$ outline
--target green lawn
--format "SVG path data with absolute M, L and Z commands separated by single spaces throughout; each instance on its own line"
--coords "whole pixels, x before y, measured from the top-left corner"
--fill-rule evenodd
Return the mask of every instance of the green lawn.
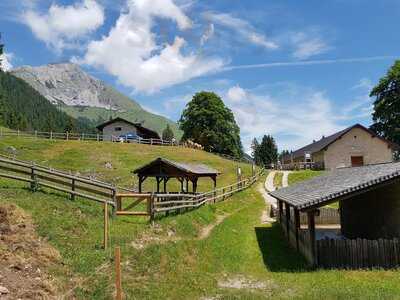
M 137 178 L 130 172 L 158 157 L 163 157 L 180 162 L 195 163 L 203 163 L 218 170 L 222 173 L 217 179 L 217 185 L 221 187 L 237 181 L 236 172 L 237 165 L 241 166 L 244 178 L 251 176 L 251 165 L 247 164 L 234 162 L 206 152 L 197 150 L 180 147 L 158 146 L 105 142 L 48 140 L 42 139 L 10 137 L 0 138 L 0 154 L 10 154 L 9 150 L 10 146 L 17 149 L 17 158 L 24 160 L 32 161 L 58 169 L 79 172 L 84 175 L 93 175 L 102 180 L 123 186 L 130 187 L 137 184 Z M 208 191 L 214 186 L 210 178 L 200 178 L 198 184 L 198 191 Z M 156 181 L 148 178 L 144 183 L 144 190 L 152 191 L 156 189 Z M 180 191 L 180 185 L 177 180 L 173 179 L 168 182 L 169 191 Z M 111 162 L 112 169 L 106 167 L 106 162 Z
M 319 299 L 396 299 L 400 294 L 400 272 L 379 270 L 367 271 L 311 270 L 305 263 L 302 257 L 289 247 L 279 227 L 275 224 L 260 224 L 260 216 L 264 206 L 264 202 L 256 186 L 234 196 L 228 200 L 214 205 L 209 205 L 181 215 L 171 216 L 157 221 L 157 225 L 153 229 L 141 218 L 118 217 L 112 221 L 112 246 L 118 245 L 122 246 L 123 276 L 123 289 L 129 299 L 200 299 L 204 297 L 218 297 L 222 299 Z M 40 192 L 32 193 L 18 184 L 5 180 L 1 180 L 0 201 L 15 203 L 31 214 L 38 227 L 39 234 L 47 238 L 61 253 L 66 266 L 71 270 L 69 274 L 60 274 L 55 270 L 51 270 L 59 279 L 67 281 L 76 275 L 88 280 L 74 291 L 77 299 L 112 299 L 113 287 L 113 268 L 109 258 L 111 254 L 100 249 L 102 222 L 102 211 L 100 206 L 84 200 L 70 201 L 63 194 L 44 193 Z M 198 239 L 203 228 L 212 223 L 221 215 L 229 215 L 223 222 L 210 231 L 210 235 L 204 239 Z M 132 241 L 136 242 L 141 241 L 144 234 L 147 238 L 143 249 L 133 247 Z M 102 271 L 94 274 L 96 267 L 109 262 Z M 233 283 L 238 288 L 222 287 Z
M 295 184 L 302 181 L 310 179 L 317 176 L 323 175 L 325 171 L 304 170 L 303 170 L 299 171 L 295 171 L 291 172 L 288 176 L 288 184 L 291 185 Z
M 283 186 L 282 185 L 283 172 L 276 172 L 274 176 L 274 180 L 273 181 L 275 188 L 279 188 Z

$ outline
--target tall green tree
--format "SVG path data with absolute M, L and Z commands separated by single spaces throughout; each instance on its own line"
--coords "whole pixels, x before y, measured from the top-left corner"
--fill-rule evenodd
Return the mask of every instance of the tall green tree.
M 274 138 L 270 135 L 264 135 L 261 142 L 259 146 L 258 154 L 263 165 L 268 166 L 272 164 L 276 164 L 278 157 L 278 151 Z
M 174 134 L 171 128 L 170 127 L 168 123 L 166 127 L 163 131 L 162 134 L 162 139 L 166 141 L 172 141 L 173 138 L 174 140 Z
M 260 145 L 257 139 L 258 138 L 254 138 L 251 145 L 252 152 L 252 156 L 253 160 L 254 161 L 256 165 L 262 165 L 263 162 L 262 161 L 260 155 Z
M 370 97 L 375 97 L 373 114 L 372 115 L 374 123 L 371 125 L 371 129 L 379 135 L 400 145 L 400 62 L 398 59 L 388 71 L 386 75 L 380 79 L 379 83 L 373 88 L 370 94 Z
M 205 150 L 237 157 L 242 157 L 243 153 L 240 137 L 240 130 L 236 122 L 233 114 L 231 110 L 225 106 L 221 98 L 216 93 L 202 91 L 194 95 L 192 99 L 187 105 L 179 121 L 180 128 L 184 131 L 182 140 L 191 140 L 204 146 Z

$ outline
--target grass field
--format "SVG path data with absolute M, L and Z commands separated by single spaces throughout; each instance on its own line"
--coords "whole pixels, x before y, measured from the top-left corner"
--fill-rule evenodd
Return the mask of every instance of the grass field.
M 10 154 L 9 150 L 10 146 L 17 149 L 17 158 L 24 160 L 32 161 L 58 169 L 76 172 L 86 175 L 91 175 L 105 181 L 128 187 L 137 186 L 137 178 L 130 172 L 158 157 L 166 158 L 180 162 L 197 163 L 204 163 L 222 173 L 217 179 L 217 185 L 221 187 L 236 182 L 236 168 L 240 164 L 244 177 L 251 176 L 251 165 L 231 161 L 203 151 L 180 147 L 158 146 L 104 142 L 78 141 L 70 141 L 37 139 L 10 137 L 0 138 L 0 154 Z M 198 191 L 208 191 L 214 186 L 210 178 L 200 178 L 198 184 Z M 144 191 L 151 191 L 156 189 L 156 181 L 148 178 L 144 183 Z M 178 191 L 180 186 L 178 180 L 173 179 L 168 182 L 169 191 Z M 112 168 L 105 167 L 107 162 L 111 163 Z
M 288 184 L 291 185 L 295 184 L 302 181 L 310 179 L 317 176 L 323 175 L 325 171 L 304 170 L 303 170 L 301 171 L 295 171 L 291 172 L 288 176 Z
M 289 247 L 278 226 L 274 224 L 260 224 L 260 214 L 265 209 L 263 200 L 255 187 L 238 194 L 226 201 L 177 216 L 171 216 L 158 221 L 152 229 L 143 219 L 117 218 L 112 221 L 112 245 L 122 245 L 123 277 L 123 287 L 128 299 L 197 299 L 215 297 L 219 299 L 268 299 L 272 297 L 279 299 L 397 299 L 400 294 L 400 272 L 379 270 L 365 271 L 311 270 L 300 256 Z M 2 179 L 0 193 L 1 201 L 15 203 L 31 214 L 37 225 L 37 231 L 59 250 L 70 272 L 59 274 L 56 269 L 51 271 L 62 281 L 67 282 L 75 276 L 82 278 L 82 284 L 73 291 L 78 299 L 111 299 L 113 291 L 113 268 L 108 254 L 98 247 L 101 239 L 102 211 L 98 205 L 84 200 L 70 201 L 62 194 L 44 193 L 32 193 L 18 184 Z M 202 231 L 222 216 L 227 217 L 204 238 L 200 239 Z M 105 268 L 95 274 L 96 268 L 106 263 Z
M 32 194 L 25 184 L 0 178 L 0 203 L 14 203 L 30 214 L 37 226 L 37 232 L 60 252 L 65 266 L 62 271 L 55 269 L 48 270 L 66 286 L 70 286 L 71 280 L 76 283 L 72 294 L 79 299 L 113 299 L 113 288 L 114 271 L 111 251 L 114 246 L 122 246 L 122 259 L 123 289 L 127 299 L 346 299 L 400 299 L 400 272 L 395 270 L 350 271 L 340 270 L 312 270 L 305 263 L 304 259 L 289 247 L 278 225 L 272 224 L 261 224 L 261 216 L 265 208 L 265 202 L 258 190 L 261 186 L 255 186 L 237 194 L 223 202 L 206 206 L 180 215 L 172 215 L 157 220 L 152 228 L 144 218 L 118 217 L 111 220 L 111 249 L 106 252 L 101 249 L 102 233 L 102 206 L 80 198 L 70 202 L 66 194 L 44 190 Z M 33 143 L 1 140 L 0 149 L 4 149 L 11 142 L 23 158 L 48 163 L 57 168 L 73 168 L 82 172 L 100 172 L 104 178 L 112 178 L 118 171 L 103 169 L 104 157 L 107 151 L 113 165 L 120 166 L 121 182 L 128 178 L 130 168 L 120 161 L 127 156 L 130 163 L 137 161 L 129 157 L 146 151 L 131 145 L 110 144 L 106 145 L 91 143 L 38 141 Z M 220 179 L 224 183 L 235 179 L 225 172 L 235 169 L 236 164 L 206 153 L 192 152 L 178 148 L 171 154 L 164 153 L 168 147 L 155 147 L 147 151 L 157 155 L 161 152 L 169 158 L 184 156 L 186 161 L 202 159 L 212 166 L 225 170 Z M 76 157 L 80 163 L 73 162 Z

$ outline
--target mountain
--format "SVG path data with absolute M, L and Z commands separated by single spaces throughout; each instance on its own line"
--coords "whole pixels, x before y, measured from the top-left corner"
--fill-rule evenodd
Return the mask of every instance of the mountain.
M 51 64 L 37 67 L 25 66 L 12 70 L 11 73 L 27 82 L 49 101 L 74 118 L 84 117 L 96 123 L 100 123 L 112 117 L 121 117 L 133 122 L 141 122 L 142 125 L 157 131 L 161 134 L 168 123 L 173 130 L 176 137 L 180 138 L 182 134 L 176 123 L 164 117 L 149 112 L 145 110 L 136 102 L 132 99 L 124 95 L 102 81 L 93 77 L 82 70 L 78 65 L 71 63 L 61 63 L 59 64 Z
M 44 97 L 23 80 L 12 75 L 12 74 L 0 71 L 0 125 L 8 127 L 13 129 L 61 132 L 67 131 L 74 132 L 95 132 L 95 124 L 86 118 L 80 118 L 76 119 L 68 115 L 53 105 Z

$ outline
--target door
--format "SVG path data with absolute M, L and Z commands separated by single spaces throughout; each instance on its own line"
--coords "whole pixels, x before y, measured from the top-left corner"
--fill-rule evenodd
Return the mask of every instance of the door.
M 354 167 L 363 166 L 364 164 L 363 160 L 363 156 L 351 156 L 351 163 L 352 167 Z

